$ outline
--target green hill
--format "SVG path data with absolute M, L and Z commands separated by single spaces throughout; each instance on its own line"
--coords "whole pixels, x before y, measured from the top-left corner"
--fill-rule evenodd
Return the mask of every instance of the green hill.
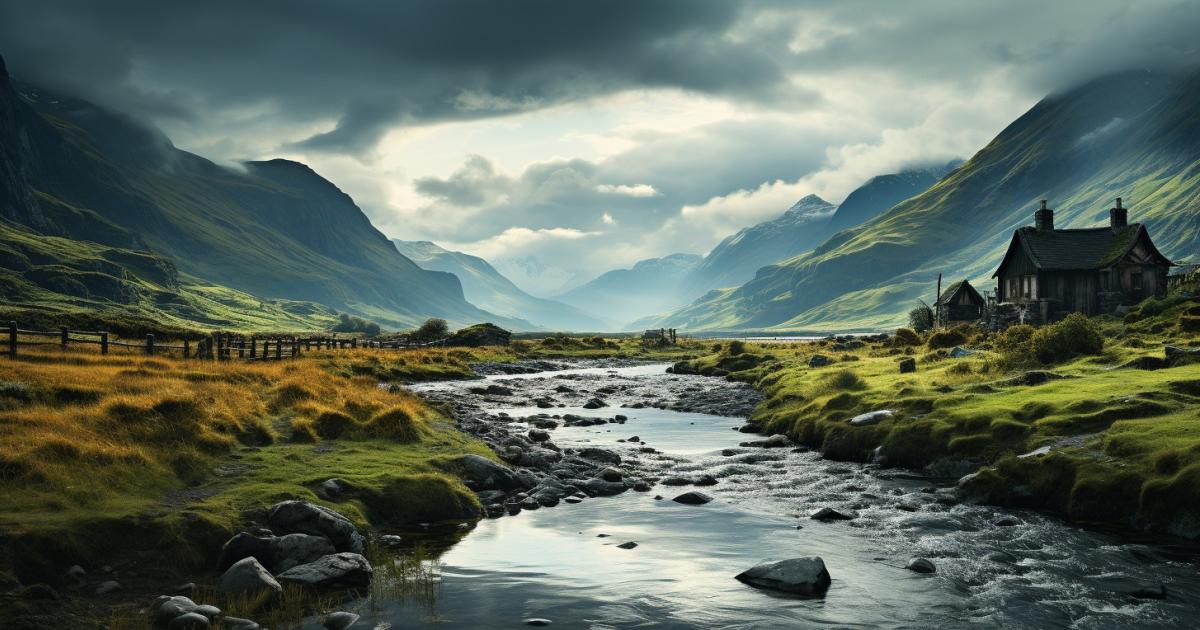
M 1192 73 L 1138 72 L 1105 77 L 1041 100 L 962 166 L 934 186 L 860 226 L 836 234 L 812 251 L 759 271 L 755 279 L 735 289 L 713 292 L 662 319 L 662 324 L 687 329 L 829 330 L 896 326 L 917 298 L 931 299 L 938 272 L 951 279 L 968 278 L 982 289 L 995 286 L 990 278 L 1015 228 L 1030 223 L 1038 199 L 1049 199 L 1060 228 L 1103 225 L 1115 196 L 1126 198 L 1130 220 L 1145 223 L 1160 250 L 1170 258 L 1193 257 L 1200 242 L 1200 75 Z
M 244 170 L 223 167 L 174 147 L 163 134 L 99 106 L 10 81 L 0 66 L 0 218 L 8 221 L 9 235 L 24 231 L 24 238 L 59 237 L 78 242 L 81 253 L 95 246 L 151 252 L 176 266 L 181 276 L 270 300 L 315 302 L 393 327 L 407 327 L 434 315 L 460 324 L 488 320 L 511 325 L 467 303 L 458 280 L 449 274 L 423 270 L 400 254 L 345 193 L 303 164 L 282 160 L 244 163 Z M 74 296 L 23 272 L 22 281 L 69 298 Z M 67 241 L 57 241 L 43 248 L 53 258 L 38 264 L 55 264 L 53 257 L 72 248 Z M 124 308 L 121 302 L 93 294 L 95 304 Z M 201 313 L 194 322 L 225 318 L 222 313 Z M 177 287 L 162 285 L 162 290 L 177 291 Z
M 608 329 L 601 321 L 588 315 L 580 310 L 557 301 L 535 297 L 523 291 L 482 258 L 460 252 L 447 250 L 429 241 L 405 241 L 394 238 L 393 243 L 400 252 L 424 269 L 451 273 L 460 279 L 466 299 L 492 313 L 530 322 L 522 329 L 527 330 L 536 328 L 569 331 L 600 331 Z
M 586 283 L 559 296 L 559 300 L 605 320 L 608 330 L 630 329 L 637 327 L 631 323 L 638 316 L 650 312 L 662 312 L 687 302 L 681 285 L 684 279 L 703 260 L 699 255 L 678 253 L 659 258 L 648 259 L 637 262 L 632 268 L 611 270 Z

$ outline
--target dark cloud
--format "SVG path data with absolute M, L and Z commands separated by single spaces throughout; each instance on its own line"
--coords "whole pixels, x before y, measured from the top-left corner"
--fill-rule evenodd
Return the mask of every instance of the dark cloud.
M 0 38 L 15 73 L 119 106 L 155 114 L 271 103 L 296 120 L 337 119 L 336 127 L 297 142 L 299 148 L 357 152 L 372 145 L 389 125 L 492 116 L 540 107 L 632 87 L 672 87 L 761 99 L 784 96 L 781 67 L 754 42 L 734 42 L 720 37 L 736 22 L 743 4 L 721 0 L 616 0 L 604 2 L 433 0 L 399 2 L 245 1 L 167 2 L 119 0 L 108 2 L 77 1 L 5 2 L 0 10 Z

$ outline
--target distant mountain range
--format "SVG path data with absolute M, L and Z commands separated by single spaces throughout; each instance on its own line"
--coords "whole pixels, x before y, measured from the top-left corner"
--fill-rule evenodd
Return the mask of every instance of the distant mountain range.
M 561 331 L 602 331 L 610 329 L 604 322 L 564 303 L 532 296 L 519 288 L 484 259 L 460 252 L 447 250 L 429 241 L 405 241 L 394 238 L 393 243 L 400 252 L 424 269 L 452 273 L 459 278 L 468 301 L 495 314 L 528 321 L 534 328 Z
M 753 329 L 802 330 L 884 328 L 903 323 L 903 314 L 920 298 L 932 299 L 937 273 L 951 280 L 967 278 L 983 290 L 995 284 L 990 277 L 1016 227 L 1030 224 L 1038 199 L 1049 199 L 1060 228 L 1102 225 L 1115 197 L 1122 196 L 1130 207 L 1128 220 L 1145 222 L 1158 248 L 1171 258 L 1195 258 L 1200 242 L 1200 72 L 1179 73 L 1139 71 L 1104 77 L 1062 93 L 1048 96 L 1006 128 L 974 157 L 928 189 L 855 227 L 838 232 L 810 252 L 759 271 L 756 277 L 739 287 L 715 291 L 653 323 L 689 329 Z
M 319 323 L 332 319 L 332 309 L 352 313 L 391 327 L 409 327 L 433 315 L 461 324 L 490 320 L 503 325 L 520 326 L 520 321 L 498 317 L 468 303 L 454 275 L 422 269 L 399 253 L 345 193 L 301 163 L 279 160 L 245 163 L 242 170 L 226 168 L 174 147 L 166 135 L 96 105 L 11 81 L 0 60 L 0 265 L 7 271 L 0 282 L 0 292 L 6 304 L 72 309 L 88 308 L 210 326 L 272 327 Z M 248 304 L 262 305 L 257 315 L 240 312 Z
M 703 261 L 700 255 L 679 253 L 667 256 L 639 261 L 632 268 L 612 270 L 576 288 L 559 295 L 556 299 L 607 321 L 609 330 L 623 330 L 629 328 L 629 322 L 648 313 L 662 312 L 686 302 L 681 293 L 681 282 Z

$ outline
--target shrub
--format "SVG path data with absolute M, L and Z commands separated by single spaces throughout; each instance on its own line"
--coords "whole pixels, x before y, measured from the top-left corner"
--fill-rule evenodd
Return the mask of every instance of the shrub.
M 430 318 L 423 323 L 412 335 L 417 341 L 425 342 L 434 341 L 445 338 L 449 335 L 449 327 L 446 320 L 438 318 Z
M 967 342 L 969 330 L 966 326 L 957 326 L 953 328 L 936 331 L 929 337 L 927 344 L 930 349 L 948 348 L 961 345 Z
M 933 309 L 922 301 L 919 306 L 911 310 L 908 315 L 909 323 L 909 327 L 915 331 L 922 333 L 933 329 L 934 319 Z
M 1059 322 L 1037 329 L 1030 340 L 1034 356 L 1044 364 L 1058 363 L 1082 355 L 1095 355 L 1103 352 L 1103 339 L 1097 326 L 1082 314 L 1072 313 Z
M 372 417 L 364 426 L 366 433 L 372 437 L 383 438 L 405 443 L 420 441 L 424 433 L 423 423 L 413 418 L 408 411 L 400 407 L 394 407 Z
M 362 333 L 372 337 L 380 334 L 381 330 L 379 325 L 370 321 L 343 313 L 339 317 L 339 322 L 331 328 L 331 332 L 358 333 Z
M 995 336 L 993 344 L 996 351 L 1004 355 L 1015 358 L 1031 356 L 1031 340 L 1036 329 L 1032 325 L 1020 324 L 1009 327 Z
M 729 354 L 733 355 L 742 354 L 746 351 L 746 347 L 744 342 L 739 340 L 734 340 L 729 342 L 728 346 L 728 350 Z
M 297 443 L 314 443 L 318 441 L 318 434 L 313 421 L 307 418 L 298 417 L 292 419 L 290 423 L 291 431 L 291 441 Z
M 920 335 L 914 330 L 910 328 L 900 328 L 895 331 L 893 339 L 895 345 L 904 346 L 910 346 L 921 345 L 923 341 Z
M 866 382 L 854 371 L 850 369 L 841 369 L 826 376 L 822 379 L 822 383 L 826 389 L 837 391 L 853 391 L 865 389 L 867 386 Z
M 328 439 L 334 439 L 339 437 L 356 424 L 352 417 L 344 413 L 336 411 L 325 411 L 318 416 L 313 422 L 315 430 L 320 437 Z
M 312 390 L 298 383 L 289 383 L 276 388 L 271 405 L 273 410 L 277 410 L 291 407 L 301 402 L 313 399 L 317 396 Z

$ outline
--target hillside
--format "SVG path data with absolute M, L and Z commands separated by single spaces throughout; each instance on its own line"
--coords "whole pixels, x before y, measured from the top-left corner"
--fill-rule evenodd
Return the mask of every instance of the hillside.
M 827 225 L 821 241 L 843 230 L 855 227 L 871 219 L 904 200 L 924 192 L 963 163 L 959 159 L 948 163 L 922 168 L 905 169 L 899 172 L 875 176 L 849 194 L 838 207 Z
M 460 252 L 446 250 L 431 242 L 394 239 L 393 243 L 402 254 L 424 269 L 454 274 L 460 281 L 468 301 L 495 314 L 530 322 L 530 327 L 539 329 L 601 331 L 607 329 L 602 322 L 577 309 L 557 301 L 535 297 L 523 291 L 482 258 Z
M 836 234 L 813 251 L 760 271 L 755 279 L 735 289 L 711 293 L 661 320 L 666 325 L 689 329 L 743 329 L 816 330 L 889 327 L 898 324 L 917 298 L 931 296 L 938 272 L 952 279 L 966 277 L 983 290 L 995 286 L 990 278 L 1015 227 L 1030 224 L 1038 199 L 1049 199 L 1059 227 L 1101 226 L 1115 197 L 1126 199 L 1130 220 L 1145 222 L 1159 250 L 1172 259 L 1193 256 L 1200 244 L 1200 103 L 1200 73 L 1139 72 L 1105 77 L 1041 101 L 1005 129 L 972 158 L 933 187 L 860 226 Z
M 459 324 L 495 318 L 465 301 L 458 281 L 449 274 L 425 271 L 400 254 L 345 193 L 303 164 L 284 160 L 244 163 L 244 170 L 229 169 L 174 147 L 162 133 L 99 106 L 10 81 L 6 73 L 0 73 L 0 217 L 27 237 L 52 236 L 109 247 L 151 252 L 176 266 L 180 275 L 270 300 L 316 302 L 394 327 L 410 326 L 429 316 L 441 316 Z M 80 281 L 71 265 L 64 265 L 54 256 L 36 261 L 38 267 L 54 267 L 53 274 L 22 272 L 24 281 L 60 295 L 74 295 L 61 287 Z M 125 311 L 130 306 L 112 295 L 91 295 L 93 305 Z M 205 324 L 222 319 L 216 313 L 200 312 L 193 321 Z M 70 249 L 68 241 L 58 241 L 46 251 Z
M 646 313 L 661 312 L 685 303 L 687 299 L 681 291 L 681 282 L 703 259 L 697 255 L 680 253 L 658 258 L 639 261 L 631 269 L 618 269 L 607 272 L 581 286 L 560 295 L 558 300 L 605 320 L 610 330 L 625 329 L 636 318 Z

